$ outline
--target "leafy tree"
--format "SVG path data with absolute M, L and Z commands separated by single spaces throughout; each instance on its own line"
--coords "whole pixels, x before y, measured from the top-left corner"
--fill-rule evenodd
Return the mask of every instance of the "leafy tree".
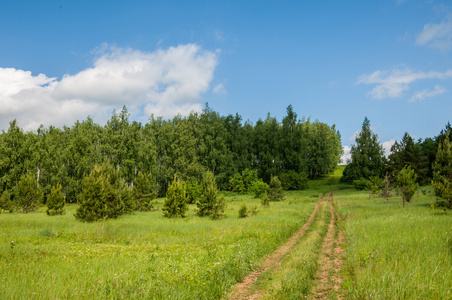
M 435 161 L 433 165 L 433 177 L 432 184 L 434 188 L 436 196 L 438 197 L 438 204 L 445 207 L 452 208 L 452 144 L 449 138 L 449 134 L 448 133 L 439 145 Z
M 280 174 L 279 178 L 280 178 L 281 183 L 284 190 L 302 190 L 307 188 L 308 184 L 308 178 L 307 174 L 303 173 L 298 173 L 292 170 L 289 170 L 288 172 Z
M 270 181 L 269 187 L 267 193 L 268 197 L 270 201 L 283 201 L 284 199 L 284 194 L 281 183 L 277 176 L 273 176 Z
M 205 175 L 202 182 L 202 191 L 197 204 L 198 209 L 197 214 L 202 217 L 205 216 L 209 216 L 214 219 L 217 219 L 224 215 L 226 203 L 223 195 L 219 195 L 219 191 L 216 184 L 213 173 L 208 171 Z
M 361 132 L 356 136 L 356 144 L 351 146 L 351 161 L 349 161 L 343 173 L 342 181 L 351 183 L 353 181 L 361 178 L 368 179 L 372 176 L 376 176 L 381 177 L 384 169 L 386 160 L 384 154 L 383 147 L 379 144 L 377 135 L 372 132 L 370 122 L 366 117 L 363 123 Z
M 369 184 L 369 181 L 366 179 L 361 177 L 360 179 L 357 179 L 353 181 L 353 185 L 355 189 L 359 190 L 363 190 L 367 188 Z
M 14 211 L 14 204 L 12 200 L 11 199 L 11 193 L 7 190 L 5 190 L 0 196 L 0 212 L 7 211 L 11 212 L 10 213 Z
M 59 184 L 58 184 L 54 187 L 52 187 L 51 192 L 47 199 L 47 211 L 46 211 L 49 216 L 57 215 L 61 215 L 64 214 L 65 210 L 64 211 L 65 200 L 63 195 L 61 191 L 63 187 Z
M 162 209 L 164 216 L 169 218 L 178 217 L 184 217 L 188 209 L 185 186 L 183 182 L 181 182 L 175 175 L 173 182 L 169 186 L 167 190 L 166 197 L 164 205 Z
M 403 202 L 403 206 L 405 206 L 405 201 L 410 202 L 413 196 L 417 190 L 418 189 L 418 185 L 416 182 L 417 176 L 410 166 L 406 166 L 398 173 L 397 177 L 398 187 L 401 189 Z
M 43 195 L 37 183 L 36 176 L 30 172 L 26 174 L 21 176 L 17 188 L 16 199 L 16 203 L 19 208 L 26 213 L 34 211 L 39 208 L 39 204 L 43 201 Z
M 153 179 L 151 174 L 145 174 L 139 171 L 137 177 L 133 181 L 134 185 L 133 186 L 133 196 L 135 200 L 135 210 L 142 211 L 148 211 L 153 209 L 153 200 L 155 197 Z

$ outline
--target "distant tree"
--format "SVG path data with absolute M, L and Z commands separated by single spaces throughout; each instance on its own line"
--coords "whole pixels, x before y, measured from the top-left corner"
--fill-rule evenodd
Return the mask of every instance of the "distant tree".
M 283 201 L 284 199 L 284 194 L 281 183 L 277 176 L 273 176 L 270 181 L 269 187 L 267 193 L 268 197 L 270 201 Z
M 388 171 L 397 175 L 398 172 L 408 165 L 414 170 L 417 175 L 418 181 L 419 182 L 427 183 L 428 167 L 428 159 L 423 153 L 420 145 L 414 142 L 413 138 L 407 133 L 405 133 L 400 143 L 396 141 L 391 148 L 391 153 L 388 158 Z
M 438 204 L 445 207 L 452 208 L 452 144 L 449 139 L 449 135 L 448 133 L 439 145 L 435 161 L 433 165 L 433 177 L 432 184 L 434 188 L 436 196 L 438 197 Z
M 164 205 L 162 209 L 164 216 L 169 218 L 178 217 L 184 217 L 188 209 L 185 186 L 183 182 L 181 182 L 175 175 L 173 182 L 169 185 L 167 190 L 166 197 Z
M 201 194 L 197 203 L 198 212 L 197 210 L 198 216 L 209 216 L 214 219 L 217 219 L 223 216 L 224 214 L 226 203 L 223 195 L 219 193 L 215 180 L 213 173 L 208 171 L 204 176 L 201 186 Z
M 143 173 L 139 171 L 136 177 L 133 181 L 134 185 L 133 186 L 133 196 L 135 200 L 135 210 L 142 211 L 148 211 L 153 209 L 153 201 L 155 197 L 154 187 L 152 175 Z
M 6 211 L 13 212 L 14 210 L 14 204 L 12 200 L 11 199 L 11 194 L 8 190 L 4 190 L 2 194 L 0 196 L 0 212 Z
M 351 161 L 349 161 L 343 173 L 342 181 L 351 183 L 353 181 L 361 178 L 368 179 L 372 176 L 376 176 L 381 177 L 384 169 L 386 160 L 384 154 L 383 148 L 379 143 L 378 136 L 372 132 L 370 122 L 366 116 L 363 123 L 361 132 L 356 136 L 356 144 L 351 147 Z
M 387 200 L 388 203 L 391 196 L 391 189 L 393 189 L 395 187 L 393 181 L 390 176 L 388 172 L 387 171 L 381 183 L 381 191 L 380 195 Z
M 403 206 L 405 206 L 405 201 L 410 202 L 413 196 L 417 190 L 418 189 L 418 185 L 416 181 L 417 177 L 417 176 L 410 166 L 406 166 L 398 173 L 397 178 L 398 186 L 401 190 L 402 194 L 401 194 L 403 201 Z
M 62 191 L 61 193 L 62 188 L 61 184 L 58 184 L 54 187 L 52 187 L 51 192 L 47 199 L 47 209 L 46 211 L 49 216 L 58 215 L 63 215 L 65 211 L 64 207 L 65 203 L 64 195 L 63 197 Z
M 281 173 L 279 176 L 282 186 L 284 190 L 302 190 L 307 188 L 308 184 L 308 177 L 306 173 L 298 173 L 292 170 L 289 170 L 289 171 L 285 173 Z
M 26 174 L 21 176 L 17 188 L 16 199 L 16 203 L 19 208 L 26 213 L 34 211 L 39 208 L 39 204 L 43 201 L 43 195 L 37 183 L 36 176 L 30 172 Z

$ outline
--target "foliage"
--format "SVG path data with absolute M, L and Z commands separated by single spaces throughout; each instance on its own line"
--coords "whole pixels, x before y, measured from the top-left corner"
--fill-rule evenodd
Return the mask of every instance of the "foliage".
M 395 186 L 393 182 L 393 180 L 390 176 L 388 172 L 387 171 L 381 182 L 381 191 L 380 195 L 388 201 L 386 202 L 389 202 L 389 198 L 392 196 L 391 193 L 391 188 L 392 190 Z
M 184 183 L 175 176 L 173 181 L 168 188 L 164 205 L 162 209 L 164 216 L 169 218 L 178 217 L 185 217 L 188 208 L 186 196 L 186 192 Z
M 353 181 L 353 185 L 355 189 L 359 190 L 363 190 L 366 189 L 369 183 L 368 184 L 368 180 L 362 177 L 361 178 Z
M 151 174 L 146 174 L 140 171 L 139 171 L 136 178 L 134 178 L 133 183 L 133 195 L 135 202 L 134 209 L 140 211 L 148 211 L 154 209 L 153 202 L 155 196 L 153 178 Z
M 63 187 L 59 184 L 58 184 L 54 187 L 52 187 L 51 192 L 48 198 L 47 199 L 47 209 L 46 211 L 49 216 L 58 215 L 63 215 L 65 211 L 64 207 L 65 203 L 65 200 L 63 195 L 61 191 Z
M 39 208 L 39 204 L 43 201 L 43 195 L 37 183 L 37 180 L 35 176 L 29 172 L 28 174 L 22 175 L 18 183 L 16 197 L 15 202 L 19 209 L 26 213 L 34 211 Z
M 373 195 L 377 194 L 382 184 L 383 180 L 380 178 L 376 176 L 373 176 L 368 179 L 366 189 L 369 193 L 369 198 L 372 198 L 372 194 Z
M 449 139 L 449 134 L 447 134 L 440 144 L 438 148 L 436 159 L 433 165 L 433 177 L 432 184 L 434 188 L 436 196 L 438 197 L 438 205 L 447 207 L 452 209 L 452 144 Z
M 284 194 L 281 183 L 277 176 L 273 176 L 270 181 L 269 187 L 267 193 L 268 197 L 270 201 L 283 201 L 284 199 Z
M 270 200 L 267 193 L 264 193 L 261 197 L 261 202 L 262 206 L 269 207 L 270 201 Z
M 8 190 L 4 190 L 2 194 L 0 196 L 0 213 L 4 211 L 9 211 L 10 213 L 14 212 L 14 204 L 12 200 L 11 199 L 11 194 Z
M 223 195 L 219 195 L 219 191 L 216 185 L 214 176 L 212 172 L 206 172 L 203 179 L 201 186 L 201 194 L 197 203 L 198 210 L 197 214 L 202 217 L 205 216 L 209 216 L 214 219 L 217 219 L 223 216 L 226 204 L 225 200 Z
M 187 203 L 190 204 L 196 204 L 198 200 L 202 193 L 202 186 L 197 182 L 193 182 L 195 181 L 191 182 L 185 182 L 186 190 Z
M 401 189 L 403 202 L 403 206 L 405 206 L 405 201 L 410 202 L 413 196 L 417 190 L 418 189 L 418 185 L 416 182 L 417 176 L 410 166 L 406 166 L 401 170 L 397 176 L 397 180 L 398 186 Z
M 307 188 L 308 186 L 308 178 L 307 174 L 303 173 L 298 173 L 293 170 L 289 170 L 289 171 L 285 173 L 281 173 L 279 176 L 282 186 L 284 190 L 302 190 Z
M 362 125 L 362 130 L 358 134 L 356 138 L 356 144 L 351 146 L 351 159 L 345 169 L 344 169 L 342 181 L 352 183 L 353 181 L 361 178 L 368 179 L 372 176 L 376 176 L 380 177 L 383 173 L 386 159 L 385 160 L 383 149 L 378 140 L 378 136 L 372 132 L 370 122 L 366 117 Z
M 78 197 L 79 206 L 75 214 L 76 218 L 81 221 L 92 222 L 101 219 L 111 219 L 116 218 L 124 213 L 129 212 L 132 207 L 131 193 L 124 180 L 118 177 L 118 173 L 108 161 L 99 166 L 96 164 L 90 174 L 82 179 L 82 190 Z
M 230 179 L 229 183 L 229 187 L 230 191 L 235 192 L 239 194 L 244 194 L 247 192 L 243 179 L 242 175 L 238 173 L 237 173 Z
M 261 180 L 257 180 L 253 182 L 250 188 L 250 190 L 254 195 L 255 198 L 261 198 L 266 194 L 269 187 L 269 185 L 265 183 Z
M 238 212 L 239 219 L 240 218 L 244 218 L 248 217 L 248 213 L 246 204 L 243 204 L 240 208 Z

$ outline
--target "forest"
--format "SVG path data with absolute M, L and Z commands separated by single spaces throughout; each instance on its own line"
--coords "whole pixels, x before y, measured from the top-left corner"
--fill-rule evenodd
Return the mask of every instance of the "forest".
M 304 118 L 298 119 L 291 105 L 287 107 L 287 113 L 281 123 L 269 114 L 265 119 L 259 119 L 255 124 L 243 121 L 239 114 L 222 116 L 206 104 L 201 113 L 193 112 L 186 117 L 178 116 L 168 120 L 152 116 L 146 124 L 130 120 L 130 115 L 125 105 L 119 113 L 115 111 L 103 127 L 90 118 L 62 128 L 40 126 L 36 131 L 23 132 L 16 120 L 11 121 L 9 128 L 0 135 L 0 190 L 2 197 L 3 208 L 29 211 L 38 208 L 32 203 L 23 203 L 22 194 L 35 194 L 34 199 L 27 202 L 46 202 L 53 189 L 63 196 L 66 203 L 76 203 L 81 196 L 82 181 L 94 171 L 96 165 L 108 164 L 110 175 L 116 178 L 115 189 L 135 189 L 139 186 L 143 193 L 152 197 L 164 196 L 175 176 L 190 186 L 199 186 L 206 172 L 211 172 L 220 190 L 237 190 L 234 180 L 249 172 L 254 173 L 262 182 L 269 183 L 272 176 L 279 176 L 285 189 L 302 188 L 306 179 L 314 179 L 333 171 L 339 163 L 342 150 L 339 131 L 334 126 Z M 292 184 L 293 179 L 299 183 Z

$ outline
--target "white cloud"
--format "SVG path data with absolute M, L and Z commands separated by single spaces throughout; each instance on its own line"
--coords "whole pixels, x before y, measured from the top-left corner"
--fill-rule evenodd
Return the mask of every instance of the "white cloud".
M 157 116 L 171 117 L 177 114 L 189 114 L 192 110 L 201 111 L 200 96 L 209 89 L 218 60 L 215 52 L 202 50 L 198 45 L 188 44 L 148 53 L 130 49 L 109 48 L 96 59 L 93 66 L 74 75 L 65 74 L 60 81 L 42 74 L 34 76 L 30 72 L 11 68 L 0 68 L 0 104 L 2 108 L 0 112 L 0 128 L 7 129 L 7 122 L 15 118 L 19 121 L 21 126 L 27 129 L 35 129 L 41 124 L 58 126 L 65 123 L 69 125 L 77 119 L 83 119 L 90 115 L 94 117 L 103 115 L 108 110 L 126 105 L 133 111 L 139 106 L 145 107 L 145 113 L 149 115 L 153 113 Z
M 407 101 L 411 102 L 415 102 L 416 100 L 421 101 L 425 100 L 426 98 L 430 98 L 444 93 L 448 91 L 444 88 L 440 86 L 436 85 L 434 89 L 432 90 L 423 90 L 416 93 Z
M 437 24 L 433 24 L 431 23 L 425 24 L 423 29 L 416 39 L 416 43 L 420 45 L 426 45 L 432 48 L 435 48 L 443 50 L 448 50 L 452 48 L 452 14 L 449 14 L 441 23 Z
M 213 92 L 217 94 L 227 94 L 227 92 L 223 84 L 221 83 L 217 85 L 213 88 Z
M 387 158 L 391 152 L 391 148 L 392 146 L 396 141 L 395 139 L 391 139 L 391 140 L 383 142 L 384 143 L 381 143 L 382 148 L 383 146 L 384 152 L 384 154 Z
M 443 79 L 452 78 L 452 69 L 442 73 L 434 71 L 426 72 L 416 72 L 408 69 L 404 70 L 382 71 L 378 70 L 370 74 L 366 74 L 359 77 L 357 83 L 360 84 L 376 84 L 376 87 L 372 89 L 369 94 L 373 99 L 396 98 L 404 96 L 404 92 L 410 90 L 410 84 L 416 81 L 424 79 Z
M 351 155 L 350 150 L 351 152 L 351 147 L 349 146 L 343 146 L 343 152 L 341 156 L 341 164 L 347 164 L 351 159 Z

